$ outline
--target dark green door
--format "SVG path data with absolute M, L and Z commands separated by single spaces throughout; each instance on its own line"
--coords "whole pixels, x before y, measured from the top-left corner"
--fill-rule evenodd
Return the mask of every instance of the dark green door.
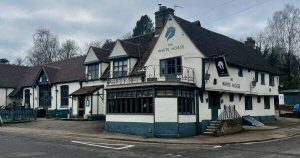
M 211 119 L 213 120 L 217 120 L 218 116 L 218 111 L 220 108 L 220 93 L 218 92 L 209 92 L 209 106 L 211 110 Z

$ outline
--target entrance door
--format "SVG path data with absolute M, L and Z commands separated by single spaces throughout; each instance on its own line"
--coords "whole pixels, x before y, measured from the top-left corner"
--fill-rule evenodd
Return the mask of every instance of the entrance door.
M 173 81 L 178 80 L 178 78 L 177 76 L 182 74 L 182 68 L 181 57 L 178 57 L 174 58 L 164 59 L 160 61 L 161 69 L 161 75 L 165 76 L 167 81 Z
M 209 107 L 211 110 L 211 118 L 212 120 L 216 120 L 218 117 L 218 111 L 220 108 L 220 93 L 218 92 L 210 92 L 208 93 L 209 101 Z
M 39 106 L 44 108 L 46 111 L 51 105 L 51 86 L 47 84 L 43 84 L 45 85 L 39 85 Z
M 85 97 L 83 96 L 79 96 L 78 105 L 78 117 L 83 117 L 85 112 Z

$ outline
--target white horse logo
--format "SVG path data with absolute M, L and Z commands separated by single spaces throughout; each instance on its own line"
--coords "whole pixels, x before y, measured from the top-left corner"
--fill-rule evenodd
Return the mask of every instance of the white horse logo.
M 220 69 L 224 69 L 224 63 L 221 61 L 218 62 L 218 66 Z

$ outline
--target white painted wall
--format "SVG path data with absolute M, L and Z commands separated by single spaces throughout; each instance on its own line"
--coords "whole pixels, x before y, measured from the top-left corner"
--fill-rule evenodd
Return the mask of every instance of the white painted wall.
M 20 102 L 22 103 L 20 99 L 16 98 L 13 98 L 9 97 L 9 94 L 15 89 L 11 88 L 0 88 L 0 106 L 3 106 L 1 105 L 5 106 L 11 103 L 16 102 L 16 103 Z
M 196 115 L 179 115 L 179 123 L 187 123 L 196 122 Z
M 69 105 L 67 106 L 61 106 L 61 86 L 67 85 L 68 87 L 69 85 L 69 94 L 70 94 L 79 89 L 80 87 L 80 86 L 79 82 L 71 82 L 73 83 L 68 83 L 56 84 L 52 86 L 51 90 L 51 94 L 53 98 L 51 102 L 51 108 L 48 109 L 54 109 L 52 110 L 56 109 L 56 100 L 57 102 L 57 109 L 70 109 L 72 106 L 72 99 L 73 98 L 69 97 Z M 73 109 L 75 105 L 73 101 Z M 56 87 L 57 89 L 59 91 L 56 91 Z
M 128 71 L 131 71 L 132 71 L 135 64 L 136 64 L 137 60 L 136 58 L 129 58 L 128 62 L 129 60 L 128 65 Z M 131 72 L 129 72 L 129 73 L 130 73 Z
M 99 62 L 99 60 L 95 54 L 94 49 L 93 51 L 92 47 L 90 47 L 85 60 L 84 63 L 97 62 Z
M 228 105 L 232 106 L 235 105 L 236 109 L 241 116 L 247 116 L 245 115 L 256 116 L 266 116 L 275 115 L 275 113 L 274 96 L 270 96 L 270 109 L 264 109 L 264 96 L 261 96 L 261 101 L 259 104 L 257 101 L 257 95 L 253 95 L 252 98 L 252 110 L 245 110 L 245 96 L 243 95 L 240 100 L 239 94 L 234 93 L 234 101 L 230 103 L 229 97 L 230 93 L 225 93 L 221 96 L 221 100 L 223 100 L 223 103 L 221 103 L 221 109 L 219 109 L 218 114 L 220 114 L 224 109 L 224 105 L 228 106 Z M 208 100 L 208 94 L 207 91 L 204 95 L 204 101 L 202 104 L 199 98 L 199 105 L 200 103 L 199 110 L 199 115 L 200 121 L 205 120 L 210 120 L 211 118 L 211 109 L 208 108 L 209 103 L 205 101 Z
M 177 98 L 155 98 L 155 122 L 176 122 L 178 121 L 177 114 Z
M 106 121 L 111 122 L 133 122 L 150 123 L 155 123 L 153 122 L 154 120 L 153 115 L 113 115 L 107 114 L 106 117 Z
M 193 43 L 186 34 L 177 23 L 177 22 L 173 20 L 167 22 L 149 58 L 145 64 L 145 66 L 154 65 L 158 66 L 160 65 L 160 60 L 163 59 L 174 57 L 181 57 L 182 59 L 182 66 L 193 68 L 195 68 L 194 76 L 195 82 L 197 85 L 201 85 L 201 81 L 202 59 L 204 57 L 202 53 L 197 49 Z M 165 38 L 165 34 L 167 30 L 168 27 L 175 27 L 176 31 L 174 37 L 168 40 Z M 159 67 L 158 67 L 155 73 L 159 73 Z M 174 49 L 177 48 L 179 47 L 182 49 Z M 187 74 L 187 72 L 186 71 L 183 75 Z M 153 73 L 153 72 L 150 71 L 148 72 Z
M 265 76 L 265 85 L 261 85 L 261 73 L 264 73 L 260 71 L 258 76 L 259 76 L 257 84 L 253 87 L 251 84 L 255 77 L 255 71 L 253 70 L 248 71 L 248 69 L 243 69 L 243 77 L 239 77 L 238 74 L 239 69 L 231 66 L 228 67 L 228 69 L 230 76 L 226 77 L 219 77 L 214 62 L 211 62 L 206 64 L 206 70 L 209 69 L 208 73 L 210 74 L 210 78 L 206 83 L 206 90 L 220 91 L 224 92 L 235 92 L 248 94 L 267 95 L 278 95 L 279 77 L 277 76 L 274 77 L 274 86 L 270 86 L 269 83 L 269 74 L 264 72 Z M 240 88 L 236 88 L 231 85 L 233 84 L 237 84 L 241 87 Z M 224 82 L 232 84 L 230 85 L 232 86 L 224 86 L 223 84 Z M 215 78 L 216 80 L 217 78 L 217 83 L 215 86 L 213 83 Z
M 56 99 L 57 101 L 57 109 L 70 109 L 72 106 L 73 108 L 73 114 L 77 114 L 77 103 L 78 99 L 74 98 L 72 103 L 72 97 L 69 97 L 69 105 L 67 106 L 61 106 L 61 89 L 60 91 L 61 86 L 66 85 L 70 86 L 69 87 L 69 95 L 80 88 L 80 86 L 79 82 L 69 82 L 71 83 L 66 83 L 54 84 L 51 88 L 51 93 L 52 97 L 51 102 L 51 106 L 48 108 L 52 110 L 56 109 Z M 40 107 L 39 106 L 39 89 L 37 85 L 35 88 L 29 87 L 24 88 L 23 91 L 23 103 L 22 103 L 24 106 L 25 98 L 25 90 L 29 89 L 30 91 L 30 99 L 31 107 L 34 108 L 42 108 Z M 58 91 L 56 93 L 56 87 Z M 57 97 L 56 95 L 57 93 Z M 73 103 L 73 106 L 72 105 Z
M 120 56 L 126 56 L 127 54 L 123 47 L 122 46 L 120 42 L 120 41 L 117 40 L 117 41 L 109 57 L 110 58 Z

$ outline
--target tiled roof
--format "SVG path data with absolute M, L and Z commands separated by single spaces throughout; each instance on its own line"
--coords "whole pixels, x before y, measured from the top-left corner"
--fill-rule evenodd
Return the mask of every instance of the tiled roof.
M 102 85 L 100 86 L 91 86 L 83 87 L 77 90 L 71 94 L 69 95 L 71 96 L 86 95 L 91 94 L 98 90 L 100 90 L 98 89 L 105 87 Z
M 26 74 L 18 85 L 22 87 L 25 87 L 32 86 L 38 75 L 42 70 L 46 71 L 46 73 L 49 78 L 50 83 L 59 83 L 77 81 L 86 79 L 85 78 L 85 68 L 84 63 L 83 65 L 86 56 L 84 55 L 85 56 L 81 56 L 64 60 L 56 62 L 49 63 L 42 65 L 31 67 L 27 69 L 24 73 Z
M 108 50 L 110 49 L 106 49 L 95 47 L 90 47 L 94 50 L 95 54 L 100 62 L 104 62 L 108 63 L 110 62 L 108 58 L 109 54 L 110 56 L 111 50 L 112 49 Z
M 216 55 L 221 54 L 225 56 L 227 61 L 230 65 L 238 66 L 250 69 L 262 71 L 271 73 L 278 74 L 278 71 L 273 68 L 264 58 L 259 51 L 256 50 L 251 47 L 244 44 L 240 42 L 223 35 L 213 32 L 202 27 L 185 20 L 178 17 L 174 16 L 175 20 L 181 27 L 188 36 L 199 50 L 207 57 Z
M 156 37 L 155 36 L 155 32 L 152 32 L 150 33 L 134 37 L 129 39 L 123 40 L 119 40 L 128 55 L 129 56 L 134 57 L 138 59 L 136 64 L 134 65 L 133 70 L 131 73 L 132 76 L 138 72 L 136 71 L 143 67 L 145 63 L 151 54 L 152 50 L 154 47 L 156 43 L 158 38 Z M 110 68 L 109 65 L 107 69 L 106 69 L 101 77 L 101 79 L 107 79 L 109 76 L 109 72 Z M 111 42 L 113 43 L 107 43 L 105 46 L 104 44 L 104 48 L 108 49 L 112 49 L 116 42 Z M 132 47 L 132 48 L 129 47 L 133 46 Z
M 16 85 L 19 85 L 19 82 L 24 79 L 25 76 L 26 78 L 26 74 L 25 72 L 29 69 L 30 69 L 29 67 L 19 66 L 7 64 L 2 64 L 1 62 L 0 67 L 0 87 L 9 87 L 13 88 L 18 86 Z

